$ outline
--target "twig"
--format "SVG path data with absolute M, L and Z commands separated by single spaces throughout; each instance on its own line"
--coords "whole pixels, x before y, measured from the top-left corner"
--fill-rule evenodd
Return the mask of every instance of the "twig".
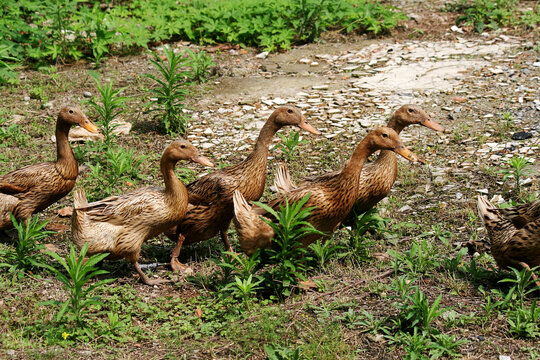
M 362 279 L 355 282 L 339 289 L 324 293 L 318 295 L 317 298 L 318 299 L 322 297 L 344 291 L 353 287 L 360 285 L 360 284 L 369 282 L 377 279 L 381 279 L 386 277 L 394 273 L 394 269 L 390 269 L 382 273 L 367 279 Z

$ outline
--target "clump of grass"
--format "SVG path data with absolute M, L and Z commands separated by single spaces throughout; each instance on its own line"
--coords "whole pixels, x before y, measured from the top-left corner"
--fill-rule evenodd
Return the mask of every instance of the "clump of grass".
M 44 256 L 42 252 L 46 247 L 36 241 L 45 238 L 54 232 L 42 229 L 47 225 L 48 221 L 41 222 L 37 216 L 31 218 L 26 221 L 19 221 L 10 213 L 12 222 L 16 230 L 18 236 L 12 249 L 5 250 L 1 255 L 5 260 L 5 263 L 0 263 L 0 267 L 6 268 L 8 272 L 13 275 L 13 279 L 22 277 L 25 273 L 33 271 L 43 265 L 44 261 Z

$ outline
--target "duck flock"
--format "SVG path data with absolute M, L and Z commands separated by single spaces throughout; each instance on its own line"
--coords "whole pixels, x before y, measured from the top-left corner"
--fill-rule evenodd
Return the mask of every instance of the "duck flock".
M 196 162 L 204 166 L 214 166 L 210 160 L 200 155 L 197 149 L 186 140 L 174 141 L 164 151 L 159 164 L 166 187 L 144 187 L 131 192 L 88 203 L 83 188 L 75 192 L 72 220 L 72 241 L 79 249 L 88 244 L 87 254 L 108 253 L 108 259 L 126 259 L 131 262 L 145 284 L 156 285 L 167 280 L 149 278 L 141 269 L 138 261 L 142 243 L 164 232 L 176 244 L 171 253 L 171 268 L 177 272 L 187 268 L 178 259 L 182 246 L 208 240 L 219 234 L 227 251 L 233 251 L 226 233 L 232 220 L 235 225 L 241 249 L 249 256 L 257 250 L 274 246 L 274 231 L 262 217 L 272 220 L 272 214 L 263 208 L 250 205 L 251 201 L 260 200 L 265 188 L 269 147 L 276 133 L 285 126 L 296 126 L 314 135 L 320 134 L 318 130 L 308 123 L 298 108 L 291 106 L 281 106 L 272 113 L 262 128 L 253 150 L 243 162 L 212 172 L 185 186 L 174 174 L 175 164 L 180 160 Z M 406 126 L 418 124 L 436 131 L 445 130 L 417 105 L 403 105 L 393 114 L 386 127 L 379 127 L 368 133 L 357 145 L 350 158 L 339 171 L 293 181 L 286 166 L 279 167 L 275 182 L 278 194 L 265 204 L 277 212 L 286 201 L 295 202 L 310 196 L 303 207 L 312 207 L 308 220 L 317 231 L 300 239 L 304 247 L 321 238 L 328 238 L 343 223 L 349 221 L 352 215 L 365 213 L 389 194 L 397 175 L 397 153 L 410 161 L 422 161 L 401 142 L 399 134 Z M 57 161 L 29 165 L 0 176 L 0 231 L 13 227 L 11 214 L 21 222 L 45 209 L 71 192 L 78 176 L 78 165 L 68 141 L 68 133 L 72 126 L 79 125 L 92 132 L 99 131 L 78 108 L 67 106 L 60 111 L 56 125 Z M 478 196 L 478 210 L 492 243 L 492 253 L 499 267 L 521 267 L 529 269 L 540 265 L 540 200 L 508 209 L 498 209 L 486 199 Z M 365 164 L 369 156 L 380 149 L 380 153 L 375 161 Z M 538 286 L 540 282 L 533 274 Z

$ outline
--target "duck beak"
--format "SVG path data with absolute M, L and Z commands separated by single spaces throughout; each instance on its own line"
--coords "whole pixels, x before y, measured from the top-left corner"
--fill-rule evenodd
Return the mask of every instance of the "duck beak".
M 425 119 L 427 120 L 423 120 L 420 124 L 429 128 L 436 131 L 443 132 L 445 131 L 444 127 L 443 127 L 438 123 L 430 119 Z
M 413 153 L 408 149 L 402 145 L 395 148 L 394 151 L 395 152 L 399 154 L 408 160 L 412 162 L 419 161 L 419 160 L 415 154 Z
M 202 164 L 204 166 L 210 167 L 214 167 L 214 163 L 207 158 L 203 156 L 199 155 L 197 155 L 193 157 L 192 156 L 191 160 L 198 163 Z
M 302 117 L 302 121 L 298 125 L 301 129 L 305 130 L 312 134 L 316 135 L 320 135 L 322 133 L 319 131 L 314 127 L 306 122 L 304 117 Z
M 93 133 L 97 133 L 99 129 L 98 128 L 98 127 L 91 122 L 88 118 L 84 117 L 84 119 L 80 122 L 80 126 L 89 131 Z

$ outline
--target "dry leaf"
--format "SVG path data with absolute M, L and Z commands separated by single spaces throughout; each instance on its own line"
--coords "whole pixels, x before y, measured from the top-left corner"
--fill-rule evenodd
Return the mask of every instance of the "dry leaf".
M 195 316 L 199 317 L 197 318 L 202 318 L 202 309 L 199 307 L 198 307 L 195 312 Z

